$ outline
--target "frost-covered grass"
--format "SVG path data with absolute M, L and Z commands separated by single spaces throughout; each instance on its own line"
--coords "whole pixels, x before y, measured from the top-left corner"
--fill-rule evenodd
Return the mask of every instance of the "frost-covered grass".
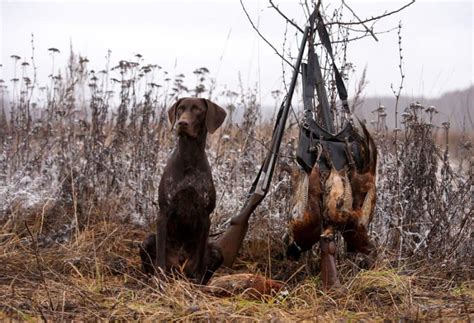
M 396 137 L 379 124 L 373 129 L 379 151 L 377 207 L 370 231 L 380 250 L 375 270 L 362 271 L 344 253 L 343 242 L 339 236 L 339 267 L 344 288 L 340 293 L 326 294 L 320 291 L 317 248 L 297 264 L 284 260 L 284 235 L 291 208 L 293 189 L 287 166 L 293 166 L 297 132 L 296 122 L 292 119 L 282 146 L 281 155 L 269 194 L 253 215 L 247 237 L 234 270 L 238 272 L 257 272 L 286 282 L 288 294 L 262 300 L 247 300 L 245 294 L 223 299 L 210 295 L 203 289 L 180 280 L 161 283 L 144 277 L 140 272 L 137 244 L 154 228 L 158 185 L 163 167 L 176 140 L 166 123 L 166 109 L 176 97 L 192 95 L 208 96 L 229 111 L 227 124 L 208 139 L 208 152 L 217 192 L 217 205 L 212 217 L 212 236 L 220 234 L 229 219 L 239 211 L 266 152 L 273 125 L 260 122 L 260 111 L 254 91 L 241 89 L 240 93 L 216 89 L 207 77 L 207 69 L 197 69 L 198 80 L 194 88 L 186 87 L 182 75 L 171 78 L 157 66 L 144 63 L 140 56 L 99 72 L 88 71 L 86 59 L 72 55 L 66 71 L 52 76 L 49 85 L 43 88 L 27 77 L 12 81 L 12 87 L 1 87 L 0 134 L 0 258 L 0 317 L 60 319 L 268 319 L 361 319 L 372 318 L 429 319 L 451 317 L 467 319 L 472 310 L 472 160 L 469 141 L 473 134 L 463 134 L 458 148 L 433 140 L 443 134 L 448 137 L 448 124 L 437 126 L 430 123 L 430 111 L 420 106 L 407 107 L 403 127 Z M 457 157 L 455 167 L 448 156 L 454 149 Z M 22 65 L 23 76 L 32 71 L 28 65 Z M 230 271 L 222 268 L 216 275 L 222 275 Z M 242 116 L 239 123 L 234 122 L 236 114 Z

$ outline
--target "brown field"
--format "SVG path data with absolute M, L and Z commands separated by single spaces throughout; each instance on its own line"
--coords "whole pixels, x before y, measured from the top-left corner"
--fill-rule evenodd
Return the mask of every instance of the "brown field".
M 287 278 L 286 293 L 256 300 L 248 295 L 250 291 L 245 291 L 232 297 L 220 298 L 208 293 L 200 287 L 179 279 L 170 278 L 166 283 L 141 274 L 137 246 L 146 232 L 141 228 L 124 223 L 115 223 L 104 220 L 85 228 L 65 244 L 53 243 L 47 247 L 40 246 L 40 241 L 27 236 L 2 233 L 1 256 L 2 264 L 0 314 L 1 318 L 60 320 L 84 320 L 94 319 L 117 320 L 242 320 L 274 320 L 283 321 L 306 320 L 358 320 L 362 319 L 417 320 L 459 320 L 468 321 L 473 318 L 473 302 L 474 293 L 472 281 L 452 280 L 447 273 L 435 271 L 427 265 L 416 270 L 392 267 L 387 259 L 380 259 L 375 269 L 368 271 L 355 271 L 355 265 L 348 260 L 342 260 L 339 265 L 342 272 L 343 290 L 327 293 L 321 291 L 317 270 L 311 268 L 317 260 L 308 258 L 296 265 L 283 260 L 265 258 L 265 250 L 261 250 L 260 258 L 246 254 L 245 248 L 233 272 L 260 272 L 265 275 L 264 268 L 270 264 L 280 279 Z M 231 270 L 220 270 L 217 275 L 223 275 Z M 30 231 L 35 232 L 36 225 L 31 223 Z
M 152 73 L 154 67 L 121 62 L 114 70 L 95 74 L 87 70 L 86 61 L 71 54 L 71 62 L 63 77 L 52 77 L 50 86 L 39 92 L 39 100 L 31 94 L 37 88 L 24 80 L 17 80 L 9 95 L 1 87 L 0 134 L 0 318 L 24 320 L 267 320 L 284 321 L 307 320 L 446 320 L 469 321 L 473 318 L 472 207 L 472 136 L 453 134 L 463 144 L 447 146 L 439 133 L 449 134 L 445 127 L 431 124 L 421 108 L 413 109 L 397 137 L 382 124 L 372 129 L 379 151 L 377 204 L 371 234 L 379 249 L 375 269 L 360 270 L 355 259 L 346 256 L 340 236 L 338 263 L 343 289 L 326 293 L 320 289 L 317 248 L 297 263 L 285 261 L 283 237 L 291 208 L 292 187 L 289 175 L 280 169 L 286 164 L 294 165 L 297 125 L 294 117 L 290 120 L 271 190 L 252 218 L 248 235 L 234 269 L 219 269 L 217 277 L 233 273 L 257 273 L 285 282 L 285 291 L 275 296 L 252 298 L 252 292 L 243 290 L 229 297 L 217 297 L 206 288 L 173 278 L 162 282 L 141 273 L 137 246 L 153 228 L 156 211 L 157 188 L 163 167 L 174 141 L 166 122 L 166 109 L 174 97 L 206 94 L 210 87 L 203 77 L 193 90 L 184 87 L 180 76 L 159 87 L 148 83 L 138 72 Z M 212 235 L 221 233 L 228 219 L 239 211 L 268 146 L 273 125 L 260 122 L 261 110 L 253 90 L 222 92 L 212 98 L 229 111 L 227 125 L 209 139 L 208 152 L 217 192 L 217 206 L 212 218 Z M 114 73 L 121 73 L 114 82 L 119 87 L 106 91 L 106 83 Z M 239 112 L 243 118 L 236 123 L 233 112 Z

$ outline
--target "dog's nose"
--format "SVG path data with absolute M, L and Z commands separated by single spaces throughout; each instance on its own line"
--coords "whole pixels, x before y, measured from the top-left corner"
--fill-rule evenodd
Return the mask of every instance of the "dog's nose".
M 189 122 L 185 120 L 179 120 L 178 123 L 178 127 L 187 127 L 189 124 Z

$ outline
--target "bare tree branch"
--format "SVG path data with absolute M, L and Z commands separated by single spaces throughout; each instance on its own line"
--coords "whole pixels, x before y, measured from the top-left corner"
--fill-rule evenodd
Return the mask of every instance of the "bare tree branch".
M 293 26 L 302 33 L 304 32 L 293 20 L 289 18 L 274 4 L 272 0 L 269 0 L 269 2 L 272 8 L 274 8 L 287 22 Z
M 378 42 L 378 39 L 373 32 L 372 29 L 370 29 L 366 26 L 364 22 L 361 21 L 361 20 L 352 9 L 352 8 L 347 5 L 344 0 L 342 0 L 342 4 L 353 14 L 356 19 L 360 22 L 367 32 L 369 32 L 376 41 Z
M 389 32 L 394 29 L 381 32 L 374 32 L 373 29 L 366 26 L 365 23 L 378 20 L 382 18 L 386 17 L 399 12 L 413 4 L 416 0 L 413 0 L 400 8 L 383 14 L 378 16 L 369 18 L 362 21 L 351 8 L 342 0 L 342 4 L 351 11 L 351 12 L 358 21 L 356 22 L 340 22 L 336 21 L 330 22 L 326 22 L 326 25 L 331 25 L 336 24 L 342 26 L 347 25 L 362 25 L 365 30 L 357 32 L 364 32 L 364 34 L 353 38 L 340 41 L 334 41 L 331 43 L 335 44 L 343 42 L 349 42 L 361 39 L 366 37 L 371 36 L 378 42 L 376 35 Z M 243 4 L 243 0 L 240 0 L 240 4 L 250 23 L 253 28 L 257 33 L 263 41 L 264 40 L 282 60 L 293 68 L 294 68 L 293 64 L 289 61 L 277 50 L 273 44 L 264 37 L 260 31 L 255 25 L 246 9 L 245 5 Z M 300 32 L 304 31 L 291 19 L 280 10 L 273 0 L 269 0 L 270 6 L 280 14 L 286 21 L 294 27 Z M 317 2 L 317 8 L 320 5 L 320 1 Z M 322 45 L 319 43 L 315 43 L 315 45 Z
M 367 37 L 371 35 L 368 32 L 364 32 L 364 34 L 360 36 L 355 37 L 348 39 L 343 40 L 339 40 L 331 41 L 332 44 L 337 44 L 347 42 L 349 43 L 350 42 L 362 39 Z M 377 35 L 388 33 L 394 30 L 398 29 L 398 27 L 393 27 L 393 28 L 386 30 L 374 33 Z M 319 46 L 323 44 L 321 42 L 317 42 L 313 44 L 316 46 Z
M 240 4 L 248 19 L 253 28 L 262 39 L 263 40 L 271 47 L 278 56 L 294 69 L 294 68 L 293 64 L 286 59 L 285 59 L 283 55 L 279 53 L 279 51 L 262 35 L 259 30 L 254 24 L 247 11 L 244 5 L 242 0 L 240 0 Z
M 351 12 L 359 21 L 353 22 L 342 22 L 338 21 L 326 22 L 326 25 L 332 25 L 336 24 L 341 26 L 348 25 L 363 25 L 369 34 L 370 33 L 373 37 L 378 33 L 373 33 L 372 30 L 365 26 L 365 23 L 378 20 L 385 17 L 392 15 L 401 11 L 413 4 L 417 0 L 410 0 L 412 1 L 403 6 L 395 10 L 388 12 L 386 12 L 378 16 L 369 18 L 362 20 L 358 17 L 350 7 L 342 0 L 343 5 L 347 7 Z M 299 31 L 304 32 L 293 20 L 288 17 L 279 9 L 277 5 L 274 4 L 273 0 L 269 0 L 271 7 L 275 9 L 281 16 Z
M 328 22 L 325 24 L 330 25 L 334 24 L 341 25 L 355 25 L 362 24 L 383 18 L 399 12 L 403 10 L 408 7 L 414 3 L 415 3 L 415 0 L 412 0 L 411 2 L 403 6 L 396 10 L 388 12 L 385 12 L 384 14 L 374 17 L 368 18 L 364 20 L 360 20 L 357 22 L 340 22 L 336 21 L 332 22 Z

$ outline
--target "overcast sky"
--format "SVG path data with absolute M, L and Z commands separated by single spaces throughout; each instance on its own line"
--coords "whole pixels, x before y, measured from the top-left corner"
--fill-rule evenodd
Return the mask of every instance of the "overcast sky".
M 10 55 L 14 54 L 29 58 L 31 54 L 30 38 L 33 32 L 36 46 L 36 62 L 40 69 L 40 77 L 45 78 L 50 73 L 51 61 L 46 48 L 55 47 L 61 50 L 57 65 L 65 64 L 71 40 L 75 51 L 89 57 L 91 69 L 104 69 L 107 50 L 111 49 L 113 65 L 121 59 L 129 59 L 138 53 L 142 54 L 146 62 L 159 64 L 172 74 L 183 73 L 187 75 L 187 84 L 194 85 L 193 69 L 203 66 L 207 67 L 220 85 L 224 84 L 233 89 L 238 89 L 238 76 L 240 71 L 244 87 L 253 87 L 258 83 L 262 101 L 269 102 L 272 90 L 282 89 L 282 64 L 280 59 L 257 35 L 249 23 L 238 0 L 156 1 L 22 1 L 0 0 L 0 63 L 5 66 L 0 72 L 0 78 L 10 80 L 12 72 Z M 402 12 L 386 18 L 374 26 L 377 32 L 396 27 L 402 21 L 404 64 L 406 79 L 404 95 L 435 97 L 446 91 L 465 88 L 473 84 L 473 22 L 474 16 L 473 1 L 437 1 L 420 0 Z M 397 32 L 378 35 L 379 42 L 369 38 L 350 43 L 347 54 L 349 60 L 355 64 L 357 71 L 351 78 L 348 91 L 354 94 L 354 87 L 364 67 L 367 66 L 367 78 L 369 82 L 365 92 L 366 96 L 391 94 L 390 83 L 399 83 Z M 268 8 L 268 0 L 243 0 L 249 13 L 264 34 L 277 48 L 281 50 L 286 22 L 272 9 Z M 411 1 L 366 1 L 346 0 L 361 19 L 398 8 Z M 287 15 L 303 26 L 305 18 L 298 0 L 286 1 L 274 0 Z M 294 45 L 293 54 L 297 43 L 293 29 L 289 25 L 287 44 Z M 351 15 L 347 12 L 345 19 L 350 19 Z M 335 3 L 329 0 L 322 3 Z M 286 79 L 290 76 L 287 69 Z

